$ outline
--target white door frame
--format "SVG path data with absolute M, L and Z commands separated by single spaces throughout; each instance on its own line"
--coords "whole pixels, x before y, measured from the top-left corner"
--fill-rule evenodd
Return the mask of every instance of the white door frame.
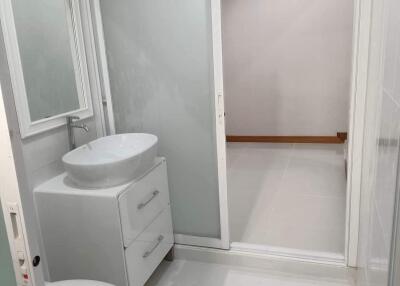
M 346 227 L 345 250 L 345 261 L 347 266 L 353 267 L 357 267 L 357 257 L 360 226 L 359 227 L 362 188 L 361 181 L 363 158 L 365 124 L 366 100 L 368 77 L 371 19 L 372 0 L 354 0 L 353 57 L 352 82 L 350 102 L 349 123 L 348 167 L 348 173 L 346 207 Z
M 371 10 L 372 0 L 354 0 L 353 37 L 353 63 L 351 79 L 351 85 L 349 119 L 348 172 L 346 207 L 346 222 L 345 245 L 345 265 L 353 267 L 357 266 L 357 258 L 359 227 L 359 218 L 361 195 L 361 174 L 363 151 L 363 142 L 365 125 L 364 121 L 366 105 L 366 97 L 368 74 Z M 222 66 L 218 66 L 220 62 L 222 63 L 222 46 L 219 41 L 214 40 L 214 53 L 221 57 L 221 61 L 218 59 L 214 60 L 215 81 L 223 87 Z M 212 2 L 219 2 L 214 4 L 213 15 L 217 20 L 213 23 L 213 31 L 221 28 L 221 19 L 220 0 L 212 0 Z M 218 151 L 218 157 L 225 162 L 226 158 L 226 150 L 221 147 Z M 222 127 L 217 129 L 219 138 L 225 138 L 225 131 Z M 226 169 L 220 175 L 220 182 L 224 182 L 226 188 Z M 221 213 L 227 211 L 227 206 L 221 203 Z M 222 192 L 225 200 L 228 197 L 225 189 Z M 227 223 L 228 219 L 220 223 Z M 214 37 L 220 37 L 220 30 L 218 35 Z
M 32 260 L 35 254 L 39 254 L 38 242 L 36 236 L 35 225 L 32 221 L 33 217 L 33 200 L 23 198 L 33 194 L 28 194 L 29 191 L 26 187 L 26 192 L 20 192 L 19 182 L 17 175 L 17 169 L 14 157 L 10 135 L 1 88 L 0 85 L 0 193 L 1 201 L 10 249 L 17 285 L 36 286 L 44 286 L 42 266 L 33 267 Z M 24 259 L 23 267 L 20 266 L 20 259 Z M 27 274 L 27 278 L 23 277 L 22 273 Z M 15 234 L 17 229 L 18 235 Z
M 99 100 L 104 105 L 103 112 L 106 124 L 107 135 L 111 135 L 116 134 L 112 97 L 111 90 L 108 67 L 104 35 L 103 25 L 100 4 L 100 0 L 92 0 L 91 12 L 94 32 L 95 42 L 95 48 L 98 61 L 98 72 L 101 79 L 101 88 L 102 92 Z
M 229 213 L 228 208 L 228 198 L 226 160 L 226 143 L 225 120 L 224 94 L 223 75 L 222 39 L 221 0 L 211 0 L 212 28 L 213 55 L 215 102 L 216 138 L 217 142 L 218 172 L 220 217 L 221 235 L 221 248 L 226 249 L 230 249 Z

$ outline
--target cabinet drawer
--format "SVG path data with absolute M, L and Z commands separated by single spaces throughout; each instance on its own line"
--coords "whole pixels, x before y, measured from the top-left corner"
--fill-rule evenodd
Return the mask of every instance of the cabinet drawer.
M 143 286 L 147 280 L 161 262 L 173 245 L 173 234 L 170 208 L 168 207 L 161 213 L 149 227 L 145 229 L 141 235 L 125 250 L 126 264 L 129 282 L 129 286 Z
M 160 164 L 152 170 L 146 175 L 133 185 L 128 188 L 119 198 L 120 213 L 123 237 L 125 247 L 128 247 L 133 240 L 137 238 L 140 233 L 169 205 L 169 194 L 165 159 Z

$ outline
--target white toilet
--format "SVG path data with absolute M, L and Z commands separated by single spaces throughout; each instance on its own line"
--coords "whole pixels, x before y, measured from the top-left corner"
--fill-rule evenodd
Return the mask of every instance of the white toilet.
M 51 282 L 47 282 L 46 281 L 45 286 L 114 286 L 112 285 L 104 282 L 89 280 L 64 280 L 62 281 Z

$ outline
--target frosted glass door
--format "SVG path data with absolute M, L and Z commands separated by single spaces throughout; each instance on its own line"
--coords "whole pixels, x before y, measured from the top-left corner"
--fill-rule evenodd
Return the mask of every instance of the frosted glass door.
M 114 113 L 117 133 L 134 132 L 147 132 L 155 134 L 159 137 L 159 155 L 166 156 L 167 162 L 175 233 L 203 237 L 220 238 L 219 185 L 218 181 L 215 108 L 214 104 L 215 96 L 213 77 L 213 53 L 211 7 L 211 0 L 120 0 L 118 1 L 101 1 L 101 7 Z
M 8 286 L 12 286 L 16 285 L 15 275 L 14 273 L 10 251 L 9 244 L 6 231 L 2 209 L 0 210 L 0 285 Z M 1 203 L 0 207 L 1 208 Z

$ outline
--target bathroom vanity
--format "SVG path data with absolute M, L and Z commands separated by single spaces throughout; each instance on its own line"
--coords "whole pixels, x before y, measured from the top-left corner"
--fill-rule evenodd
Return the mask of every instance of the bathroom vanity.
M 76 186 L 65 173 L 39 186 L 35 191 L 35 198 L 49 271 L 51 281 L 70 279 L 88 279 L 104 281 L 117 286 L 142 286 L 165 257 L 173 249 L 173 235 L 166 165 L 166 160 L 162 158 L 156 158 L 154 166 L 134 181 L 119 186 L 95 189 L 86 189 Z

